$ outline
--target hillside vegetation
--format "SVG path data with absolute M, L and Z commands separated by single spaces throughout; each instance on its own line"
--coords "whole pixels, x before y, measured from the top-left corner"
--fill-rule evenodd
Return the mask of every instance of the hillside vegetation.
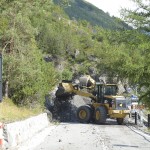
M 86 73 L 93 75 L 99 75 L 106 74 L 112 77 L 116 77 L 121 80 L 128 79 L 129 84 L 134 87 L 139 86 L 139 91 L 145 103 L 149 104 L 150 86 L 150 82 L 149 78 L 150 72 L 150 63 L 149 59 L 150 51 L 150 43 L 149 45 L 150 38 L 147 34 L 139 32 L 139 30 L 107 30 L 99 26 L 93 26 L 89 22 L 81 20 L 80 21 L 74 20 L 70 20 L 69 18 L 62 8 L 56 5 L 51 0 L 40 1 L 42 0 L 21 0 L 23 1 L 17 0 L 1 0 L 0 3 L 0 50 L 3 56 L 3 90 L 4 96 L 8 97 L 13 100 L 16 104 L 21 106 L 25 105 L 29 105 L 32 107 L 39 103 L 44 106 L 45 95 L 51 91 L 58 83 L 62 79 L 71 79 L 79 75 Z M 140 87 L 144 87 L 144 90 L 140 91 Z
M 83 0 L 54 0 L 55 3 L 61 6 L 68 15 L 70 18 L 70 19 L 74 20 L 74 19 L 79 21 L 81 20 L 85 20 L 89 22 L 91 23 L 89 24 L 96 26 L 100 26 L 107 29 L 116 30 L 128 29 L 132 29 L 132 27 L 128 26 L 125 22 L 120 19 L 113 16 L 112 18 L 109 14 L 110 13 L 106 13 L 102 10 Z

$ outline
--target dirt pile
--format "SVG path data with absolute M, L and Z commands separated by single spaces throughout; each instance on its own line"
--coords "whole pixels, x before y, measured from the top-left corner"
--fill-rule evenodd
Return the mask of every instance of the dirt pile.
M 77 95 L 72 97 L 72 98 L 64 100 L 64 99 L 62 100 L 55 97 L 51 95 L 48 100 L 48 96 L 46 100 L 47 102 L 47 108 L 52 114 L 52 116 L 53 120 L 57 121 L 66 122 L 75 122 L 77 121 L 76 114 L 77 108 L 81 106 L 86 104 L 90 104 L 91 102 L 92 101 L 88 98 L 85 98 Z

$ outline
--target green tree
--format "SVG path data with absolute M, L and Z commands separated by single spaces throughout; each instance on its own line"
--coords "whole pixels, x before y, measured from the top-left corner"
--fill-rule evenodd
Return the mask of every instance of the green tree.
M 24 105 L 25 104 L 41 103 L 42 105 L 44 102 L 44 95 L 50 91 L 56 83 L 59 78 L 58 75 L 53 66 L 52 63 L 47 63 L 43 60 L 43 56 L 42 51 L 38 48 L 35 36 L 37 35 L 38 29 L 33 26 L 31 18 L 38 12 L 35 11 L 41 9 L 41 13 L 48 10 L 51 10 L 51 1 L 45 1 L 44 3 L 40 1 L 29 1 L 25 0 L 21 1 L 22 2 L 15 0 L 8 3 L 4 0 L 3 4 L 8 9 L 2 9 L 1 17 L 3 21 L 0 30 L 1 34 L 0 36 L 0 40 L 2 44 L 0 46 L 1 52 L 4 58 L 3 63 L 4 72 L 3 79 L 5 86 L 5 94 L 14 100 L 18 104 Z
M 122 9 L 121 13 L 123 17 L 124 20 L 129 23 L 135 27 L 145 31 L 148 32 L 150 32 L 150 23 L 149 25 L 150 19 L 150 1 L 148 0 L 147 1 L 143 0 L 132 0 L 136 5 L 137 8 L 133 10 L 127 9 Z
M 136 78 L 135 78 L 141 89 L 141 98 L 150 108 L 150 78 L 149 80 L 150 71 L 149 67 L 150 63 L 148 58 L 150 55 L 150 43 L 149 45 L 150 36 L 148 35 L 150 31 L 150 23 L 149 25 L 150 19 L 150 1 L 138 0 L 133 0 L 135 3 L 137 7 L 135 10 L 122 9 L 122 13 L 124 20 L 130 23 L 139 30 L 141 34 L 137 37 L 134 39 L 138 40 L 136 43 L 132 43 L 134 47 L 136 50 L 133 56 L 134 60 L 136 63 L 130 70 L 130 78 L 134 79 L 133 78 L 133 76 L 136 76 Z M 144 34 L 141 33 L 143 32 Z

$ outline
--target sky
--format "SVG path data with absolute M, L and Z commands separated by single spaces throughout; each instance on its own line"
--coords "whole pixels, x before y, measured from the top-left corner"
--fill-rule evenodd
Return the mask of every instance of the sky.
M 91 3 L 97 7 L 101 9 L 105 12 L 108 12 L 110 15 L 111 16 L 119 17 L 120 19 L 120 15 L 119 10 L 122 8 L 120 7 L 124 8 L 128 8 L 132 9 L 135 7 L 134 3 L 130 0 L 84 0 L 86 1 L 90 3 Z

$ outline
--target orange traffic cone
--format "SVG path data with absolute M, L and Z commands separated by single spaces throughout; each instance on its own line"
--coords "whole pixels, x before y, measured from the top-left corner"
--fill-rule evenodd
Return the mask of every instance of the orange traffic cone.
M 2 148 L 3 143 L 3 139 L 0 139 L 0 145 Z
M 0 121 L 0 148 L 2 148 L 3 144 L 3 125 Z

